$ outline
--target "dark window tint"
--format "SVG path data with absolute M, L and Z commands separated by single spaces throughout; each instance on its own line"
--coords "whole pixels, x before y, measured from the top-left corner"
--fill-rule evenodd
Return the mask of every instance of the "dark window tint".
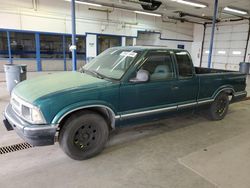
M 99 54 L 107 49 L 112 47 L 121 46 L 121 37 L 117 36 L 108 36 L 102 35 L 104 36 L 100 35 L 102 36 L 98 36 L 98 54 Z
M 142 66 L 141 68 L 148 71 L 150 75 L 150 79 L 151 81 L 158 80 L 165 80 L 172 79 L 174 76 L 174 71 L 172 62 L 170 54 L 166 52 L 152 52 L 148 54 L 145 62 Z
M 133 46 L 133 38 L 131 37 L 126 37 L 126 46 Z
M 84 36 L 77 36 L 76 38 L 77 54 L 77 59 L 85 59 L 86 53 L 86 37 Z M 69 49 L 72 43 L 72 39 L 71 36 L 66 36 L 66 58 L 72 58 L 72 53 Z
M 53 35 L 41 34 L 40 37 L 40 48 L 41 58 L 63 58 L 63 37 L 59 35 Z
M 8 58 L 8 50 L 7 37 L 7 33 L 5 32 L 0 31 L 0 58 Z
M 35 35 L 31 33 L 12 32 L 10 32 L 10 41 L 12 57 L 15 58 L 35 58 L 36 56 L 36 48 L 35 39 Z
M 181 78 L 192 77 L 193 75 L 193 66 L 190 58 L 188 54 L 189 53 L 182 51 L 184 52 L 178 52 L 174 53 L 176 54 L 177 63 L 178 65 L 179 77 Z

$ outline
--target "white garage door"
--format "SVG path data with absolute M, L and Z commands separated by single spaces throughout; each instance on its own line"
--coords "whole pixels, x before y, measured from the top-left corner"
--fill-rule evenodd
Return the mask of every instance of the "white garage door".
M 238 22 L 222 23 L 217 25 L 215 33 L 214 41 L 213 54 L 211 68 L 223 69 L 230 70 L 239 70 L 239 63 L 244 61 L 244 56 L 246 48 L 246 44 L 248 33 L 249 27 L 248 22 L 242 21 L 244 22 Z M 206 31 L 205 37 L 203 54 L 202 61 L 202 67 L 208 67 L 208 58 L 210 41 L 211 33 L 211 25 L 208 25 Z

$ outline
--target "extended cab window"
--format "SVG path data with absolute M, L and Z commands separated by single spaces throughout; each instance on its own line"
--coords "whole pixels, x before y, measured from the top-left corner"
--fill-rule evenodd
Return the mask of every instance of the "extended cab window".
M 175 75 L 174 72 L 172 60 L 170 54 L 167 52 L 149 52 L 144 63 L 143 64 L 141 68 L 148 71 L 150 75 L 150 81 L 160 80 L 164 80 L 173 79 Z
M 181 52 L 175 52 L 176 57 L 177 61 L 179 76 L 181 78 L 185 78 L 192 77 L 193 75 L 193 65 L 191 60 L 187 52 L 183 51 Z

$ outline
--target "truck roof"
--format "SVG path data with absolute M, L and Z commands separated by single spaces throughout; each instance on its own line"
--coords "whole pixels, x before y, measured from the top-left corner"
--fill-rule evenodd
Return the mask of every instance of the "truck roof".
M 166 50 L 177 51 L 177 52 L 181 51 L 185 51 L 187 50 L 179 49 L 173 49 L 161 46 L 125 46 L 121 47 L 114 47 L 112 48 L 117 49 L 132 50 L 153 50 L 151 49 L 158 50 L 156 49 L 162 50 L 162 49 Z

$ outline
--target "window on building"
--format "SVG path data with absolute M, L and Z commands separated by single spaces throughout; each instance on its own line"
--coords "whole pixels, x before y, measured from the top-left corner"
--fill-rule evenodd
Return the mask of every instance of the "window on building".
M 126 46 L 133 46 L 133 37 L 126 37 Z
M 8 48 L 7 37 L 7 33 L 3 31 L 0 31 L 0 58 L 8 58 Z
M 110 36 L 100 35 L 102 36 L 98 36 L 98 54 L 99 54 L 109 48 L 117 46 L 121 46 L 121 37 L 117 36 Z
M 77 36 L 76 38 L 77 54 L 77 59 L 85 59 L 86 53 L 86 37 L 84 36 Z M 69 49 L 72 43 L 72 39 L 71 36 L 66 36 L 66 58 L 72 58 L 72 53 Z
M 10 42 L 12 58 L 35 58 L 36 56 L 36 49 L 35 38 L 35 34 L 29 33 L 14 32 L 10 32 Z
M 56 35 L 40 34 L 40 54 L 41 58 L 49 58 L 54 59 L 59 58 L 63 58 L 63 39 L 62 35 Z

